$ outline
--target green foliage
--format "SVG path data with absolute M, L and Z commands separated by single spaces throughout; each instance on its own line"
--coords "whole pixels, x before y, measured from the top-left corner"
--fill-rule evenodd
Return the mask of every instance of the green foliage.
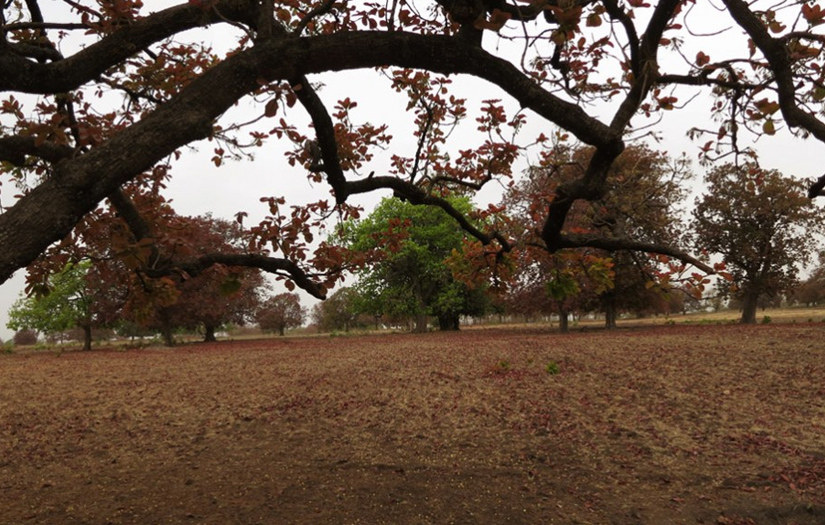
M 31 329 L 48 335 L 66 331 L 88 320 L 90 313 L 91 298 L 87 292 L 86 277 L 90 264 L 85 261 L 77 264 L 69 263 L 58 273 L 51 276 L 48 281 L 48 289 L 41 294 L 19 299 L 14 304 L 9 312 L 8 328 L 15 330 Z
M 763 324 L 767 324 L 771 323 L 772 320 L 770 316 L 766 315 L 764 316 L 763 317 L 761 323 Z
M 560 367 L 557 362 L 553 361 L 552 361 L 547 364 L 547 365 L 545 369 L 548 374 L 551 375 L 556 375 L 560 373 Z
M 427 316 L 436 316 L 442 329 L 458 328 L 459 315 L 480 315 L 485 311 L 487 299 L 482 286 L 472 286 L 456 279 L 446 261 L 454 253 L 461 250 L 465 235 L 453 218 L 439 208 L 428 206 L 417 206 L 395 198 L 385 198 L 366 219 L 345 224 L 343 238 L 348 249 L 364 256 L 366 262 L 358 276 L 356 309 L 364 313 L 419 318 L 418 330 L 426 329 L 420 323 Z M 451 204 L 462 213 L 469 213 L 473 209 L 469 199 L 462 197 L 450 198 Z

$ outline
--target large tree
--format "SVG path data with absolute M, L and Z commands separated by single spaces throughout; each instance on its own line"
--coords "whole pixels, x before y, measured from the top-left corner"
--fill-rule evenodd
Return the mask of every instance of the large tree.
M 678 265 L 668 265 L 668 260 L 641 256 L 637 253 L 606 249 L 566 250 L 550 253 L 540 241 L 543 203 L 553 198 L 557 188 L 570 180 L 574 180 L 589 162 L 594 150 L 588 148 L 574 148 L 561 144 L 546 153 L 538 166 L 531 168 L 523 179 L 511 187 L 505 196 L 504 205 L 510 213 L 511 238 L 519 238 L 516 260 L 519 266 L 516 289 L 532 288 L 545 293 L 559 315 L 562 329 L 566 329 L 566 316 L 571 309 L 605 311 L 606 326 L 613 328 L 619 311 L 644 311 L 656 289 L 669 289 L 671 276 L 683 269 Z M 685 196 L 684 182 L 692 175 L 685 158 L 676 158 L 642 145 L 633 145 L 625 150 L 612 165 L 605 183 L 611 191 L 589 202 L 582 201 L 573 206 L 568 216 L 568 228 L 584 235 L 597 235 L 606 240 L 633 238 L 651 245 L 661 241 L 677 248 L 686 229 L 680 219 L 679 207 Z
M 371 214 L 363 220 L 345 225 L 344 238 L 348 249 L 359 255 L 363 254 L 365 263 L 358 272 L 360 282 L 356 285 L 362 309 L 368 313 L 406 316 L 414 320 L 414 329 L 418 332 L 426 332 L 429 316 L 435 316 L 441 330 L 458 330 L 461 315 L 483 314 L 485 303 L 483 285 L 473 286 L 456 278 L 448 262 L 448 258 L 463 247 L 466 235 L 450 216 L 440 209 L 416 206 L 393 197 L 383 199 Z M 468 198 L 452 197 L 450 201 L 453 207 L 466 213 L 472 208 Z
M 148 315 L 135 319 L 160 330 L 167 345 L 172 345 L 172 331 L 178 328 L 203 330 L 205 342 L 216 341 L 215 331 L 220 327 L 230 323 L 242 325 L 253 321 L 267 287 L 260 272 L 253 268 L 234 268 L 219 264 L 205 267 L 192 275 L 184 274 L 173 281 L 174 289 L 171 297 L 155 298 L 150 285 L 148 294 L 144 289 L 135 290 L 135 300 L 148 310 Z M 175 217 L 174 225 L 175 237 L 175 251 L 186 256 L 222 252 L 227 254 L 238 253 L 243 243 L 243 231 L 237 223 L 219 219 L 208 215 L 197 217 Z M 179 255 L 172 255 L 172 261 L 176 260 Z M 168 279 L 161 282 L 169 283 Z
M 515 137 L 509 132 L 523 129 L 525 114 L 508 115 L 498 97 L 508 96 L 550 128 L 561 128 L 595 151 L 576 177 L 560 185 L 543 207 L 540 240 L 550 251 L 577 246 L 667 253 L 710 270 L 699 262 L 663 243 L 567 230 L 567 216 L 576 201 L 602 198 L 610 167 L 624 148 L 625 136 L 688 102 L 701 89 L 717 98 L 706 108 L 691 106 L 701 128 L 714 116 L 719 127 L 695 131 L 709 136 L 704 151 L 709 155 L 721 148 L 744 152 L 743 133 L 773 134 L 784 122 L 793 130 L 825 140 L 825 122 L 821 121 L 823 10 L 815 2 L 722 0 L 723 10 L 713 15 L 734 28 L 722 36 L 730 52 L 716 57 L 712 31 L 690 30 L 703 23 L 700 5 L 679 0 L 636 1 L 588 0 L 531 2 L 443 0 L 382 3 L 312 0 L 284 3 L 267 0 L 190 0 L 152 11 L 139 0 L 99 1 L 84 0 L 4 2 L 0 22 L 0 59 L 3 124 L 0 144 L 3 178 L 23 187 L 22 196 L 0 216 L 0 283 L 35 260 L 52 243 L 67 239 L 76 225 L 108 198 L 112 208 L 101 208 L 131 225 L 133 243 L 152 243 L 121 191 L 128 184 L 162 187 L 182 147 L 209 139 L 215 165 L 271 140 L 286 140 L 290 162 L 332 189 L 334 202 L 312 203 L 293 214 L 281 213 L 277 198 L 268 199 L 273 213 L 256 228 L 260 245 L 270 246 L 270 253 L 197 255 L 188 260 L 141 268 L 156 275 L 217 264 L 261 267 L 321 297 L 337 276 L 338 253 L 323 246 L 314 251 L 303 240 L 317 224 L 310 211 L 325 216 L 333 205 L 347 214 L 346 203 L 352 196 L 387 188 L 415 203 L 444 207 L 472 235 L 494 249 L 507 250 L 511 244 L 503 235 L 475 227 L 439 195 L 442 187 L 475 188 L 510 175 L 512 165 L 530 143 L 544 143 L 544 137 Z M 377 68 L 389 79 L 387 87 L 404 93 L 415 139 L 412 146 L 394 143 L 387 125 L 360 124 L 352 113 L 364 82 L 331 110 L 322 100 L 308 75 Z M 480 107 L 472 107 L 450 80 L 459 73 L 489 82 Z M 452 128 L 465 121 L 482 132 L 460 149 L 450 142 Z M 241 99 L 251 100 L 265 121 L 232 110 Z M 292 119 L 296 102 L 308 116 L 311 126 Z M 383 151 L 390 151 L 381 165 L 370 162 Z M 230 49 L 220 49 L 227 36 L 236 38 Z M 825 178 L 809 190 L 816 196 L 825 184 Z
M 742 323 L 755 323 L 760 297 L 773 297 L 793 289 L 800 266 L 806 264 L 816 251 L 810 237 L 821 230 L 825 216 L 820 209 L 802 195 L 803 183 L 774 171 L 767 171 L 752 167 L 727 164 L 713 169 L 707 174 L 708 192 L 698 199 L 694 213 L 696 242 L 697 247 L 722 256 L 731 276 L 730 281 L 720 281 L 723 290 L 742 302 Z

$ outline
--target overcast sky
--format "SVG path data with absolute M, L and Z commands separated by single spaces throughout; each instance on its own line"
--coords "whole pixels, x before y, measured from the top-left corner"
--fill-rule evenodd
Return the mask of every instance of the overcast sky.
M 258 200 L 262 196 L 285 196 L 288 204 L 304 203 L 329 195 L 329 188 L 322 184 L 310 184 L 302 170 L 288 165 L 283 156 L 283 148 L 274 143 L 255 151 L 256 161 L 229 162 L 219 169 L 211 163 L 213 143 L 201 142 L 186 150 L 184 156 L 173 168 L 173 177 L 167 192 L 178 214 L 199 215 L 209 212 L 216 216 L 231 219 L 240 211 L 249 212 L 248 225 L 264 217 L 268 209 Z M 395 137 L 391 151 L 377 152 L 375 160 L 366 172 L 385 173 L 391 153 L 412 157 L 416 146 L 412 133 L 412 115 L 405 113 L 406 97 L 394 92 L 387 81 L 371 70 L 314 76 L 310 81 L 323 83 L 319 93 L 330 108 L 338 100 L 348 96 L 360 104 L 351 114 L 355 122 L 389 123 L 389 133 Z M 787 174 L 812 179 L 822 174 L 821 160 L 825 145 L 813 140 L 802 141 L 781 130 L 775 137 L 766 137 L 756 145 L 763 167 L 778 169 Z M 687 130 L 694 126 L 713 127 L 707 120 L 707 98 L 697 98 L 686 109 L 664 113 L 665 120 L 657 127 L 662 140 L 653 146 L 676 156 L 684 152 L 694 160 L 703 141 L 692 142 L 686 137 Z M 474 120 L 479 101 L 497 97 L 508 101 L 511 115 L 518 109 L 499 88 L 474 79 L 454 77 L 455 94 L 477 101 L 467 105 L 472 112 L 461 132 L 451 138 L 450 149 L 454 151 L 478 141 Z M 5 327 L 8 308 L 18 297 L 23 287 L 24 271 L 20 270 L 12 279 L 0 286 L 0 338 L 7 340 L 13 334 Z M 528 123 L 521 135 L 526 141 L 540 132 L 548 134 L 554 131 L 546 122 L 528 113 Z M 245 99 L 233 112 L 252 117 L 259 115 L 263 108 Z M 387 192 L 360 197 L 356 202 L 369 209 Z M 476 201 L 498 201 L 500 188 L 490 187 Z M 297 105 L 290 110 L 295 122 L 305 125 L 308 120 Z M 485 37 L 485 46 L 510 46 L 488 32 Z M 717 46 L 711 56 L 715 59 L 721 58 L 725 46 Z M 530 154 L 519 163 L 526 168 Z M 695 184 L 701 183 L 701 170 L 695 165 L 699 179 Z M 146 4 L 170 5 L 149 0 Z M 3 194 L 3 204 L 8 205 L 8 196 Z M 606 115 L 610 108 L 606 107 L 600 111 Z M 225 38 L 230 43 L 232 38 L 227 32 Z M 3 184 L 3 190 L 8 192 L 9 185 Z M 304 305 L 314 304 L 307 299 Z

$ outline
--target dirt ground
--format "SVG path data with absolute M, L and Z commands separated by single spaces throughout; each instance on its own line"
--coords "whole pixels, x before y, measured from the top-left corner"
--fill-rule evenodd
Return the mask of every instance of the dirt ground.
M 665 326 L 557 335 L 554 331 L 486 329 L 443 334 L 302 338 L 195 345 L 172 349 L 17 354 L 0 356 L 0 524 L 346 524 L 550 523 L 569 524 L 823 524 L 825 514 L 825 324 L 769 325 L 759 326 Z

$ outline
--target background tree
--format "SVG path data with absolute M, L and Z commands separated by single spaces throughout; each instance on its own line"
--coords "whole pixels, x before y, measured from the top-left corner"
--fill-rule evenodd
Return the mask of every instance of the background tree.
M 48 336 L 62 334 L 77 326 L 83 330 L 83 350 L 90 350 L 92 343 L 92 328 L 103 324 L 102 319 L 106 316 L 95 305 L 97 291 L 106 289 L 89 274 L 91 264 L 88 260 L 77 264 L 69 263 L 58 273 L 52 275 L 48 282 L 48 288 L 36 295 L 18 300 L 9 312 L 8 327 L 13 330 L 32 329 Z
M 385 198 L 366 219 L 346 226 L 345 241 L 348 249 L 358 254 L 363 254 L 368 262 L 359 271 L 357 289 L 362 310 L 372 314 L 405 315 L 415 320 L 415 332 L 426 332 L 429 316 L 436 317 L 441 330 L 458 330 L 461 315 L 483 315 L 486 302 L 482 285 L 472 286 L 455 278 L 446 260 L 455 252 L 462 250 L 466 234 L 442 209 L 417 206 L 397 198 Z M 451 200 L 452 207 L 467 213 L 472 209 L 469 199 L 456 197 Z
M 256 319 L 261 329 L 265 332 L 276 332 L 281 336 L 285 335 L 285 329 L 299 327 L 303 324 L 306 314 L 305 308 L 301 306 L 300 297 L 294 293 L 282 293 L 266 299 L 256 314 Z
M 317 304 L 313 307 L 312 314 L 313 321 L 321 331 L 334 331 L 341 330 L 348 332 L 357 325 L 366 326 L 367 323 L 359 322 L 360 313 L 357 307 L 358 299 L 356 289 L 349 287 L 344 287 L 337 290 L 325 300 Z
M 807 306 L 817 306 L 821 304 L 825 301 L 825 254 L 820 253 L 818 266 L 812 271 L 808 278 L 801 282 L 792 292 L 790 298 L 793 302 Z
M 36 330 L 30 329 L 25 329 L 16 331 L 13 337 L 12 341 L 15 345 L 24 346 L 29 346 L 37 344 L 38 338 Z
M 215 330 L 227 323 L 242 325 L 252 321 L 267 288 L 260 272 L 254 268 L 231 268 L 224 265 L 212 265 L 193 276 L 187 276 L 175 283 L 174 299 L 163 300 L 157 304 L 146 323 L 160 330 L 167 344 L 172 344 L 172 332 L 176 329 L 202 330 L 206 342 L 216 341 Z M 186 257 L 218 252 L 230 254 L 239 252 L 242 244 L 242 232 L 238 224 L 208 216 L 197 217 L 178 217 L 174 226 L 176 242 L 175 251 Z M 151 309 L 151 295 L 142 298 L 150 301 Z
M 697 199 L 694 217 L 696 247 L 722 256 L 732 277 L 730 281 L 719 282 L 724 291 L 742 302 L 742 323 L 755 323 L 760 296 L 773 297 L 790 290 L 795 285 L 799 267 L 809 262 L 815 248 L 810 241 L 822 228 L 824 217 L 821 210 L 803 196 L 804 183 L 772 170 L 764 170 L 751 166 L 738 167 L 729 164 L 712 169 L 706 176 L 708 187 L 707 193 Z
M 529 170 L 524 179 L 512 186 L 502 205 L 511 212 L 510 223 L 518 249 L 534 253 L 521 258 L 533 266 L 542 268 L 545 291 L 550 294 L 564 326 L 566 317 L 575 300 L 579 309 L 603 310 L 607 327 L 613 328 L 619 311 L 644 311 L 649 305 L 655 290 L 667 291 L 674 273 L 681 271 L 681 265 L 669 263 L 668 257 L 653 258 L 640 253 L 603 249 L 563 251 L 542 255 L 541 251 L 547 251 L 540 241 L 543 211 L 546 202 L 553 199 L 559 187 L 577 178 L 589 163 L 594 151 L 589 148 L 571 148 L 564 144 L 559 144 L 542 157 L 540 165 Z M 635 145 L 626 149 L 611 166 L 605 185 L 610 191 L 590 202 L 578 202 L 568 213 L 568 229 L 582 235 L 597 235 L 605 241 L 632 238 L 649 245 L 664 244 L 674 247 L 681 246 L 685 230 L 678 207 L 683 201 L 685 193 L 683 184 L 691 175 L 686 158 L 675 159 L 642 145 Z

